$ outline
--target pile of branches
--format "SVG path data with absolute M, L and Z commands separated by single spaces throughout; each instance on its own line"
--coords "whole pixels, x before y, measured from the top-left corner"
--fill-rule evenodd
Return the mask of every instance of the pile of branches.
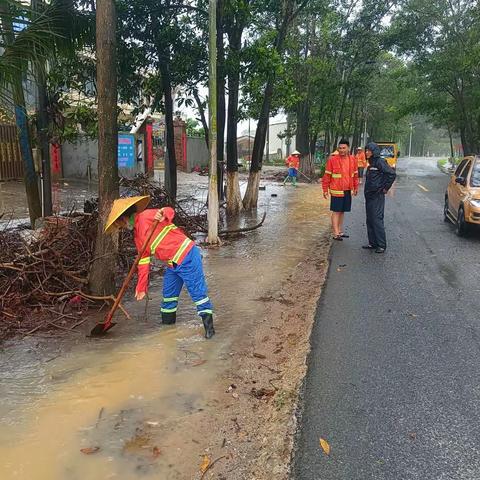
M 161 208 L 166 206 L 170 206 L 174 208 L 176 213 L 174 220 L 175 224 L 183 229 L 187 235 L 194 238 L 196 233 L 206 233 L 208 230 L 206 205 L 192 197 L 181 200 L 175 200 L 171 199 L 166 190 L 158 183 L 151 181 L 147 174 L 137 174 L 133 179 L 121 178 L 120 184 L 122 196 L 148 195 L 152 198 L 148 208 Z
M 64 217 L 47 217 L 43 231 L 27 238 L 24 231 L 5 228 L 0 234 L 0 330 L 11 329 L 27 332 L 29 328 L 38 323 L 38 315 L 47 317 L 79 319 L 65 312 L 65 307 L 75 298 L 78 304 L 83 300 L 88 301 L 88 295 L 83 293 L 88 281 L 88 271 L 93 260 L 97 221 L 96 215 L 74 214 Z

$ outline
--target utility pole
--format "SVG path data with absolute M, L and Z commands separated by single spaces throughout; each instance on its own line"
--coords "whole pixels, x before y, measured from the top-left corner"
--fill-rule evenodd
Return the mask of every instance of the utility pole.
M 266 147 L 266 159 L 267 165 L 269 162 L 269 158 L 270 140 L 270 117 L 268 120 L 267 126 L 267 130 Z
M 208 209 L 208 233 L 207 242 L 211 244 L 216 244 L 220 243 L 218 236 L 219 202 L 218 195 L 217 158 L 217 65 L 216 22 L 217 0 L 210 0 L 209 3 L 209 111 L 210 155 L 209 178 Z
M 409 148 L 409 153 L 408 157 L 411 158 L 412 139 L 413 125 L 413 123 L 410 123 L 410 131 Z

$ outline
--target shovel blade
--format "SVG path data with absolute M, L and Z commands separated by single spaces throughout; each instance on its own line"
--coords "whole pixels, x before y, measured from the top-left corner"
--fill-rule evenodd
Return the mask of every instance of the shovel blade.
M 107 324 L 105 323 L 100 323 L 96 324 L 94 328 L 91 330 L 90 335 L 92 337 L 100 337 L 105 335 L 108 331 L 109 330 L 115 326 L 116 324 L 115 322 L 111 322 Z

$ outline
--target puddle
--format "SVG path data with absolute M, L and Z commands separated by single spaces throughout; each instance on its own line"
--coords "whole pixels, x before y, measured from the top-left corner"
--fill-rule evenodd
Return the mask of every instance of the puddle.
M 3 480 L 18 479 L 52 480 L 101 479 L 192 479 L 192 472 L 197 471 L 209 441 L 197 432 L 208 427 L 209 415 L 214 415 L 219 393 L 224 391 L 222 376 L 229 364 L 231 347 L 235 340 L 248 333 L 245 327 L 265 318 L 265 304 L 258 300 L 273 293 L 322 236 L 329 215 L 321 198 L 321 187 L 302 185 L 296 190 L 268 184 L 257 213 L 244 221 L 254 225 L 267 210 L 267 217 L 263 227 L 227 243 L 219 249 L 203 250 L 208 283 L 216 312 L 216 335 L 212 341 L 203 340 L 203 328 L 187 295 L 182 293 L 177 326 L 160 326 L 161 279 L 154 279 L 147 322 L 144 317 L 144 303 L 126 303 L 127 308 L 134 319 L 130 322 L 120 316 L 117 325 L 105 339 L 87 339 L 80 335 L 52 340 L 28 338 L 7 346 L 0 355 L 0 476 Z

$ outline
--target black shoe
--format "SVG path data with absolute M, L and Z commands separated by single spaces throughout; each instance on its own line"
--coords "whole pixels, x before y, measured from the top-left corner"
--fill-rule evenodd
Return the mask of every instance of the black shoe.
M 213 315 L 211 314 L 205 314 L 207 315 L 202 315 L 202 319 L 205 330 L 205 339 L 209 339 L 215 335 L 215 332 L 213 324 Z
M 343 241 L 343 238 L 339 235 L 334 235 L 333 238 L 333 240 L 339 241 Z
M 372 250 L 377 248 L 376 247 L 369 244 L 367 245 L 362 246 L 362 249 Z
M 176 312 L 162 312 L 162 324 L 167 325 L 172 325 L 176 323 Z
M 375 249 L 375 253 L 380 253 L 380 254 L 385 252 L 385 248 L 378 247 Z
M 343 233 L 339 235 L 343 238 L 350 238 L 350 236 L 344 233 Z

